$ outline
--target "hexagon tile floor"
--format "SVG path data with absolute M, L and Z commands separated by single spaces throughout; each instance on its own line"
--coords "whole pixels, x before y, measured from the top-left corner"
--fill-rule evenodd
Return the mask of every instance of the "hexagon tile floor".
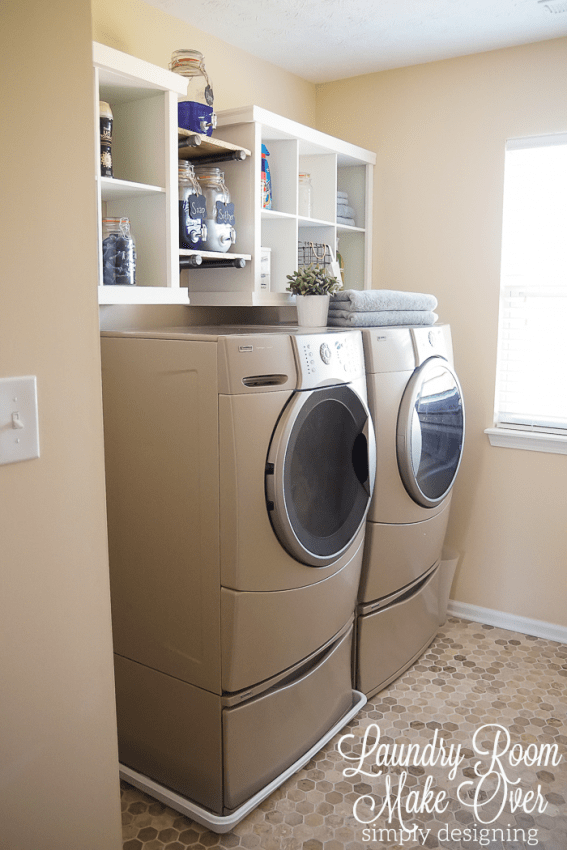
M 216 835 L 124 783 L 122 788 L 124 850 L 183 850 L 187 848 L 245 848 L 263 850 L 477 850 L 528 850 L 567 850 L 567 645 L 450 617 L 424 655 L 404 675 L 369 701 L 356 718 L 301 770 L 226 835 Z

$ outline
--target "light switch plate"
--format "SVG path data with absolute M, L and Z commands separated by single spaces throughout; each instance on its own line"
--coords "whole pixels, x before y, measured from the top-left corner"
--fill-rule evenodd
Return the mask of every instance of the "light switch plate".
M 35 376 L 23 376 L 25 377 L 0 378 L 0 464 L 8 464 L 39 457 L 39 443 L 37 401 L 37 385 Z

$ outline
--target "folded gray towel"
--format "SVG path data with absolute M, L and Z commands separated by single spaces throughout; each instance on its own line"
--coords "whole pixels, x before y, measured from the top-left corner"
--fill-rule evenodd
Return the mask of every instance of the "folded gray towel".
M 331 299 L 330 304 L 331 308 L 357 312 L 362 311 L 407 310 L 434 310 L 438 304 L 436 296 L 421 293 L 387 290 L 345 290 L 337 292 Z
M 345 191 L 337 190 L 337 199 L 341 199 L 342 200 L 346 199 L 346 202 L 348 202 L 348 193 Z
M 403 325 L 434 325 L 439 316 L 432 311 L 416 310 L 390 310 L 370 312 L 357 312 L 337 310 L 329 310 L 327 326 L 346 327 L 398 326 Z
M 355 211 L 352 207 L 347 204 L 341 203 L 337 203 L 337 216 L 348 218 L 355 218 Z
M 337 223 L 352 226 L 357 226 L 355 225 L 355 221 L 353 218 L 349 218 L 340 216 L 337 216 Z

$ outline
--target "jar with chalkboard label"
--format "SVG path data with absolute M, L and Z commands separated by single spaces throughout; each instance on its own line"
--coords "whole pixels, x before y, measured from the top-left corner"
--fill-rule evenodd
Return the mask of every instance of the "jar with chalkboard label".
M 103 285 L 136 285 L 136 249 L 134 239 L 130 230 L 130 220 L 126 217 L 116 217 L 112 218 L 103 218 L 102 224 L 103 276 Z
M 193 249 L 202 248 L 207 235 L 206 221 L 207 217 L 207 205 L 199 183 L 196 179 L 193 166 L 189 161 L 179 160 L 178 165 L 179 207 L 179 247 L 185 249 Z
M 207 236 L 203 243 L 203 248 L 209 251 L 224 253 L 236 242 L 234 203 L 230 202 L 230 194 L 224 182 L 224 174 L 218 167 L 204 166 L 195 166 L 195 173 L 205 197 L 207 212 L 206 224 L 207 228 Z

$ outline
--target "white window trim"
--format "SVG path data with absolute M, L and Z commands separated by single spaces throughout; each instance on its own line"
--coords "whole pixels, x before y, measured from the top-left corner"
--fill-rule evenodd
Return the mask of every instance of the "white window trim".
M 493 427 L 485 429 L 484 433 L 488 436 L 491 446 L 558 454 L 567 454 L 567 433 L 554 433 L 547 431 L 531 430 L 527 427 L 512 428 L 495 422 Z M 530 137 L 507 139 L 506 150 L 516 150 L 535 147 L 567 144 L 567 134 L 562 133 Z M 502 298 L 502 285 L 501 283 L 500 297 Z
M 494 427 L 484 429 L 492 446 L 559 454 L 567 454 L 567 436 L 560 434 L 552 434 L 520 430 L 508 429 L 500 427 Z

